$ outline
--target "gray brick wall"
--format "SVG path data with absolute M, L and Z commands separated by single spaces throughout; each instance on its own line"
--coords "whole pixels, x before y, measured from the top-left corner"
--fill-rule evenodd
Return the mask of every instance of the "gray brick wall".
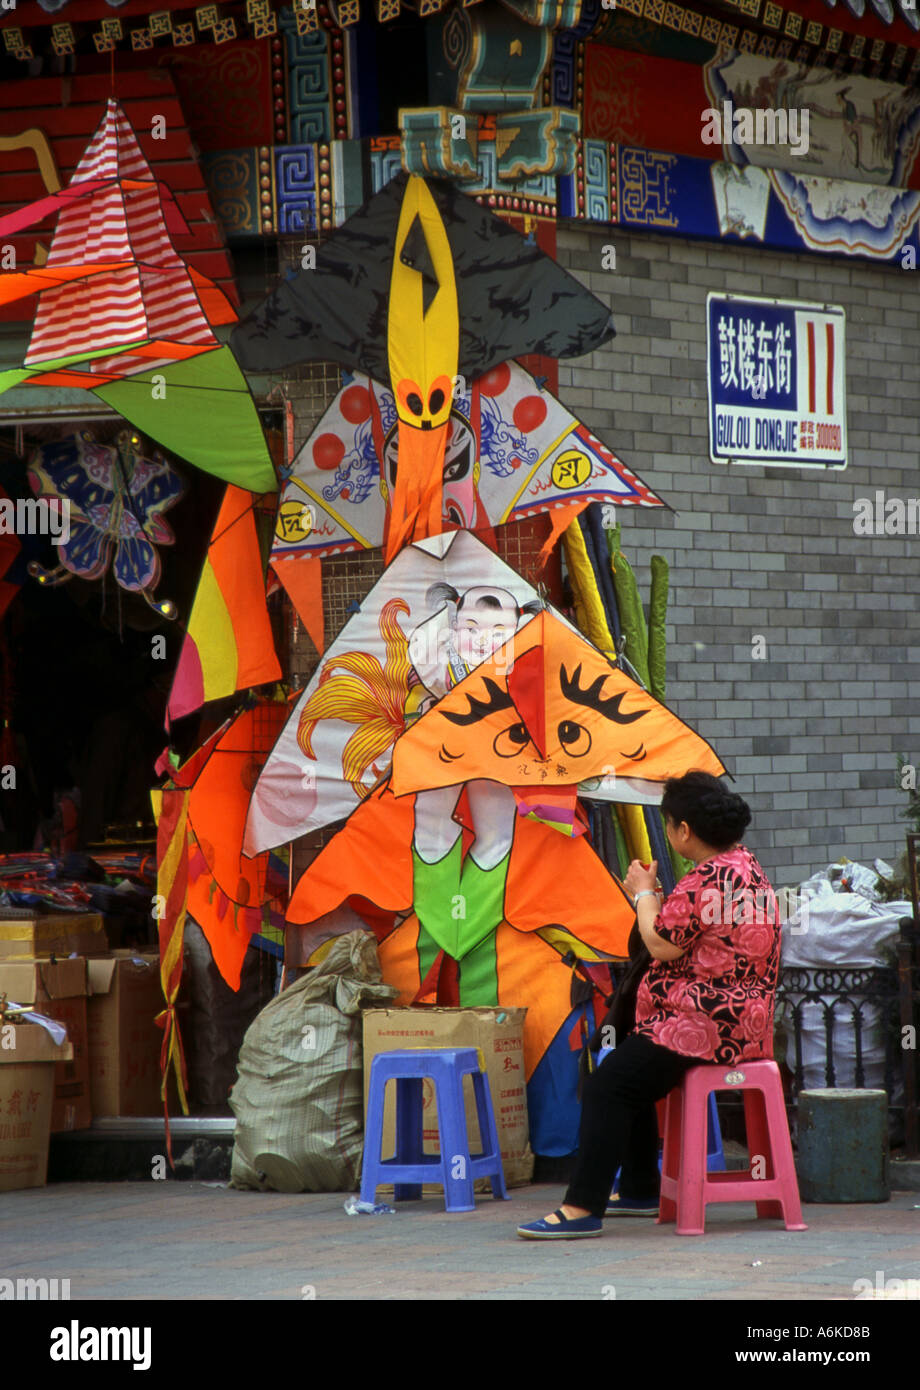
M 755 815 L 747 840 L 778 884 L 791 884 L 843 854 L 864 862 L 901 855 L 907 823 L 896 814 L 907 801 L 894 776 L 897 753 L 920 765 L 920 535 L 857 537 L 852 503 L 879 490 L 904 500 L 920 496 L 920 272 L 827 258 L 785 254 L 569 224 L 559 228 L 558 259 L 614 310 L 617 338 L 589 359 L 560 363 L 560 394 L 678 513 L 621 510 L 623 544 L 647 600 L 651 554 L 665 555 L 671 571 L 668 635 L 668 704 L 715 746 Z M 847 315 L 848 466 L 843 472 L 715 465 L 708 455 L 705 300 L 710 290 L 841 304 Z M 602 270 L 602 246 L 616 248 L 616 270 Z M 765 638 L 765 659 L 751 659 L 755 635 Z

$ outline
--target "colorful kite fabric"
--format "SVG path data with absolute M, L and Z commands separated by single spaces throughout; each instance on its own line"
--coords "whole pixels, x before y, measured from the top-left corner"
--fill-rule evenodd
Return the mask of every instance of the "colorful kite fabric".
M 188 913 L 202 927 L 221 975 L 232 989 L 239 989 L 242 961 L 253 934 L 279 935 L 288 886 L 267 854 L 247 860 L 240 853 L 249 794 L 286 712 L 284 703 L 262 700 L 225 723 L 180 767 L 165 753 L 156 768 L 170 777 L 164 788 L 151 792 L 158 828 L 158 891 L 161 905 L 160 926 L 161 959 L 166 999 L 174 998 L 181 976 L 181 939 Z M 170 1017 L 164 1047 L 173 1059 L 182 1057 L 177 1019 Z
M 154 795 L 153 803 L 157 822 L 157 858 L 158 928 L 161 982 L 166 1007 L 154 1020 L 164 1033 L 160 1058 L 161 1089 L 166 1125 L 167 1152 L 172 1162 L 167 1093 L 170 1069 L 174 1075 L 182 1112 L 188 1115 L 188 1075 L 176 1007 L 183 966 L 184 927 L 187 914 L 188 880 L 188 832 L 187 825 L 188 797 L 185 788 L 170 787 Z
M 46 264 L 0 275 L 0 304 L 39 292 L 39 305 L 24 366 L 0 374 L 0 392 L 20 384 L 91 389 L 143 431 L 200 468 L 259 491 L 274 491 L 275 476 L 249 388 L 229 350 L 220 346 L 211 326 L 235 322 L 236 315 L 220 288 L 188 267 L 172 245 L 169 228 L 182 231 L 184 223 L 172 197 L 157 181 L 118 102 L 110 98 L 104 115 L 67 188 L 0 221 L 0 236 L 61 210 Z
M 547 610 L 539 613 L 455 687 L 449 690 L 395 743 L 390 786 L 396 796 L 478 779 L 541 791 L 574 787 L 589 780 L 615 800 L 617 781 L 633 777 L 660 783 L 696 768 L 717 775 L 726 771 L 711 746 L 625 673 L 616 668 L 584 638 Z
M 388 382 L 395 415 L 395 447 L 399 462 L 386 479 L 388 506 L 384 543 L 388 563 L 405 543 L 439 533 L 442 527 L 445 476 L 453 467 L 446 458 L 452 408 L 468 380 L 526 352 L 568 357 L 588 352 L 614 335 L 607 309 L 533 244 L 445 182 L 400 174 L 329 238 L 310 267 L 280 287 L 259 311 L 231 334 L 231 346 L 246 369 L 273 371 L 314 357 L 333 359 L 381 384 Z M 382 430 L 378 430 L 378 460 L 386 454 Z
M 532 1087 L 537 1069 L 571 1019 L 571 975 L 561 956 L 595 962 L 624 954 L 635 913 L 627 897 L 590 846 L 577 802 L 577 783 L 588 776 L 617 785 L 636 771 L 661 780 L 696 766 L 723 771 L 710 747 L 545 607 L 530 615 L 512 590 L 483 583 L 446 595 L 444 581 L 428 590 L 429 601 L 448 600 L 409 635 L 405 650 L 411 669 L 391 660 L 390 673 L 413 701 L 416 716 L 394 743 L 390 781 L 368 794 L 303 875 L 288 906 L 288 922 L 298 926 L 300 958 L 309 960 L 356 918 L 377 936 L 384 979 L 399 988 L 398 1004 L 426 1001 L 463 1006 L 526 1005 L 525 1070 Z M 358 710 L 342 689 L 321 697 L 337 678 L 334 670 L 301 712 L 301 747 L 308 757 L 317 753 L 318 726 L 355 720 Z M 534 1146 L 541 1152 L 542 1127 L 556 1124 L 536 1093 Z M 425 694 L 413 699 L 413 673 Z M 356 658 L 351 672 L 367 668 Z
M 229 485 L 218 514 L 189 621 L 167 707 L 167 723 L 200 709 L 202 704 L 254 686 L 280 680 L 281 670 L 275 651 L 265 599 L 265 581 L 253 509 L 253 495 Z
M 184 1113 L 188 1113 L 187 1093 L 188 1085 L 187 1071 L 176 1006 L 183 968 L 184 927 L 188 911 L 188 890 L 190 834 L 188 822 L 188 807 L 190 790 L 224 730 L 220 729 L 180 767 L 165 755 L 157 765 L 157 771 L 170 773 L 165 787 L 151 791 L 151 800 L 157 827 L 157 911 L 161 981 L 166 1007 L 155 1019 L 164 1032 L 161 1054 L 161 1088 L 166 1126 L 167 1152 L 172 1162 L 167 1093 L 170 1068 L 174 1072 L 178 1095 Z
M 398 174 L 327 239 L 316 255 L 315 267 L 303 270 L 281 286 L 254 314 L 233 329 L 229 343 L 246 371 L 276 371 L 307 360 L 329 359 L 382 383 L 389 381 L 392 361 L 388 333 L 394 260 L 404 200 L 411 185 L 423 184 L 444 227 L 455 281 L 459 326 L 456 371 L 469 380 L 510 359 L 532 353 L 562 358 L 590 353 L 615 335 L 609 310 L 561 267 L 507 224 L 445 181 Z M 409 226 L 410 242 L 400 241 L 402 264 L 416 271 L 424 284 L 422 308 L 426 311 L 443 282 L 429 232 L 432 216 L 429 206 L 424 221 Z
M 393 744 L 422 705 L 462 676 L 539 605 L 537 592 L 468 532 L 452 532 L 407 547 L 388 568 L 324 655 L 318 668 L 300 696 L 252 794 L 244 852 L 251 855 L 347 817 L 389 769 Z M 450 626 L 450 593 L 471 590 L 484 582 L 504 606 L 491 626 L 472 637 L 472 620 Z M 427 628 L 414 639 L 413 664 L 408 647 L 413 633 L 440 612 L 440 628 Z
M 241 845 L 251 789 L 285 717 L 286 706 L 280 702 L 262 701 L 233 718 L 225 727 L 191 787 L 188 803 L 189 848 L 188 881 L 188 911 L 207 937 L 215 963 L 228 986 L 238 990 L 243 961 L 252 936 L 282 931 L 288 890 L 287 876 L 273 872 L 268 853 L 249 859 L 241 857 Z
M 454 398 L 442 466 L 442 509 L 435 531 L 499 525 L 581 500 L 640 506 L 662 506 L 664 502 L 609 449 L 515 362 L 506 362 L 468 383 L 460 383 Z M 397 407 L 391 391 L 358 374 L 340 392 L 294 460 L 279 503 L 272 559 L 290 555 L 319 555 L 380 546 L 386 537 L 391 491 L 396 475 L 399 444 Z
M 298 936 L 304 958 L 320 950 L 329 938 L 362 923 L 377 936 L 385 981 L 400 988 L 399 1005 L 425 1001 L 464 1006 L 526 1005 L 525 1061 L 528 1080 L 570 1012 L 571 974 L 560 958 L 569 951 L 587 962 L 624 956 L 634 913 L 628 898 L 584 838 L 567 839 L 541 823 L 521 817 L 508 789 L 492 784 L 453 787 L 453 813 L 450 798 L 396 797 L 381 788 L 364 802 L 308 868 L 298 884 L 288 910 L 288 923 L 305 923 Z
M 56 499 L 69 508 L 69 535 L 56 544 L 61 567 L 67 575 L 51 573 L 56 579 L 73 575 L 95 580 L 105 574 L 114 553 L 112 572 L 118 584 L 126 590 L 141 593 L 149 601 L 160 576 L 160 559 L 155 546 L 173 544 L 174 536 L 163 515 L 184 493 L 184 482 L 158 452 L 148 459 L 139 452 L 139 437 L 122 430 L 113 446 L 99 444 L 88 431 L 40 447 L 28 465 L 28 478 L 33 491 L 41 497 Z
M 457 531 L 411 545 L 399 554 L 325 653 L 313 677 L 302 692 L 252 794 L 244 853 L 255 854 L 348 816 L 389 771 L 394 743 L 418 717 L 526 625 L 543 606 L 536 591 L 469 532 Z M 612 770 L 594 769 L 584 773 L 587 796 L 629 802 L 661 800 L 659 775 L 646 776 L 646 759 L 611 761 Z M 681 742 L 697 759 L 684 765 L 714 768 L 718 761 L 702 739 L 609 663 L 603 663 L 613 689 L 630 691 L 626 708 L 654 708 L 656 735 Z M 579 640 L 585 639 L 557 612 L 553 622 Z M 585 642 L 590 659 L 598 654 Z M 627 743 L 621 752 L 639 751 Z
M 525 1069 L 531 1086 L 543 1059 L 572 1023 L 571 972 L 561 957 L 594 962 L 624 955 L 634 913 L 627 897 L 590 846 L 577 784 L 590 778 L 598 794 L 623 799 L 697 766 L 718 773 L 724 769 L 707 743 L 609 661 L 472 534 L 460 530 L 409 545 L 399 554 L 329 650 L 290 718 L 253 793 L 245 848 L 248 853 L 349 815 L 346 823 L 308 867 L 288 904 L 289 952 L 314 963 L 330 938 L 362 924 L 377 937 L 385 980 L 400 989 L 398 1003 L 433 1002 L 448 1005 L 526 1005 Z M 549 1126 L 552 1107 L 534 1094 L 534 1112 Z
M 396 409 L 399 465 L 390 485 L 392 493 L 386 539 L 386 559 L 391 560 L 406 541 L 438 533 L 441 529 L 443 471 L 452 399 L 456 383 L 459 328 L 457 290 L 449 238 L 430 191 L 422 179 L 410 176 L 401 207 L 392 266 L 387 325 L 388 372 Z

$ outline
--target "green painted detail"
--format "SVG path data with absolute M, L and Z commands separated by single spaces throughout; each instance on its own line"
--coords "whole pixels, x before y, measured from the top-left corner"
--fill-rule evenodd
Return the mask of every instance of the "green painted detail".
M 356 139 L 334 142 L 333 155 L 339 159 L 341 178 L 336 190 L 337 201 L 341 201 L 347 211 L 356 210 L 365 202 L 367 196 L 364 184 L 365 172 L 364 168 L 365 152 L 364 142 Z
M 33 377 L 37 377 L 86 362 L 115 355 L 110 347 L 106 349 L 68 355 L 48 360 L 32 366 L 17 367 L 0 373 L 0 394 Z M 145 343 L 148 339 L 141 339 L 117 350 L 126 352 Z M 93 377 L 87 372 L 87 388 L 91 387 Z M 30 395 L 29 399 L 30 403 L 37 398 Z M 31 386 L 29 391 L 42 388 Z
M 0 373 L 0 395 L 16 386 L 33 373 L 28 369 L 17 368 L 15 369 L 7 370 Z
M 402 140 L 403 167 L 412 175 L 441 175 L 457 180 L 474 180 L 478 178 L 477 157 L 467 133 L 467 127 L 475 140 L 477 125 L 475 117 L 444 107 L 426 108 L 400 111 L 399 118 Z
M 519 192 L 520 181 L 545 176 L 556 176 L 574 173 L 580 122 L 578 113 L 559 107 L 500 113 L 495 119 L 495 142 L 487 147 L 496 151 L 494 187 L 508 186 L 509 192 Z M 462 182 L 480 182 L 482 175 L 479 163 L 478 117 L 445 106 L 400 110 L 403 165 L 408 172 L 422 176 L 441 175 Z
M 469 854 L 465 860 L 460 883 L 460 895 L 464 901 L 467 917 L 462 922 L 463 954 L 456 957 L 460 959 L 493 933 L 504 917 L 504 898 L 508 867 L 510 860 L 510 853 L 491 870 L 482 869 Z
M 449 851 L 439 860 L 433 863 L 426 862 L 413 850 L 413 907 L 423 929 L 434 942 L 451 956 L 455 956 L 456 923 L 451 916 L 452 900 L 457 891 L 462 864 L 462 842 L 459 837 Z
M 229 483 L 257 492 L 275 492 L 277 483 L 259 418 L 246 380 L 228 347 L 221 348 L 95 389 L 95 394 L 164 448 Z
M 464 1007 L 495 1006 L 498 1002 L 497 959 L 495 938 L 491 935 L 466 955 L 459 969 L 459 1005 Z
M 610 12 L 603 10 L 599 26 L 592 35 L 592 40 L 614 48 L 674 59 L 699 65 L 709 61 L 719 46 L 707 40 L 671 30 L 660 24 L 631 14 L 620 8 Z
M 551 29 L 564 29 L 577 27 L 581 16 L 582 0 L 501 0 L 505 6 L 517 14 L 529 24 L 536 26 L 545 26 Z
M 514 181 L 540 174 L 559 176 L 574 173 L 580 123 L 579 113 L 559 107 L 549 107 L 536 111 L 528 111 L 497 116 L 496 123 L 499 176 L 505 180 Z
M 505 10 L 478 8 L 455 10 L 457 30 L 455 35 L 449 25 L 445 30 L 445 38 L 461 49 L 456 104 L 464 110 L 490 112 L 534 109 L 540 105 L 542 94 L 542 80 L 552 52 L 552 36 L 549 28 L 533 26 Z
M 459 962 L 491 934 L 503 919 L 505 886 L 510 853 L 493 870 L 484 870 L 469 856 L 462 862 L 462 844 L 460 838 L 440 861 L 428 865 L 413 849 L 413 906 L 421 924 L 440 949 Z

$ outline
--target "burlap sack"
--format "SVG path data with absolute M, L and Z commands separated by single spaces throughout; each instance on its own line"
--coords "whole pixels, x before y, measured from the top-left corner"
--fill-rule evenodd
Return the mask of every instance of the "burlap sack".
M 382 983 L 374 936 L 360 930 L 335 939 L 325 961 L 271 1001 L 259 1014 L 246 1033 L 240 1052 L 237 1081 L 229 1098 L 236 1122 L 231 1174 L 231 1187 L 289 1192 L 356 1190 L 363 1146 L 363 1082 L 362 1009 L 387 1006 L 399 991 Z

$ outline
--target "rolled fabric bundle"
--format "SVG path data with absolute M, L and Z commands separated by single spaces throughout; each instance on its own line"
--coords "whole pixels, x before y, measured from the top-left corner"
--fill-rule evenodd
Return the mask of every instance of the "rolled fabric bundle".
M 622 552 L 618 548 L 618 534 L 607 532 L 607 539 L 622 634 L 626 637 L 625 656 L 635 670 L 646 689 L 650 689 L 648 662 L 648 631 L 636 580 L 631 567 Z
M 666 686 L 666 620 L 669 580 L 669 566 L 664 556 L 654 555 L 651 559 L 651 581 L 648 630 L 648 665 L 651 693 L 660 701 L 664 702 Z

